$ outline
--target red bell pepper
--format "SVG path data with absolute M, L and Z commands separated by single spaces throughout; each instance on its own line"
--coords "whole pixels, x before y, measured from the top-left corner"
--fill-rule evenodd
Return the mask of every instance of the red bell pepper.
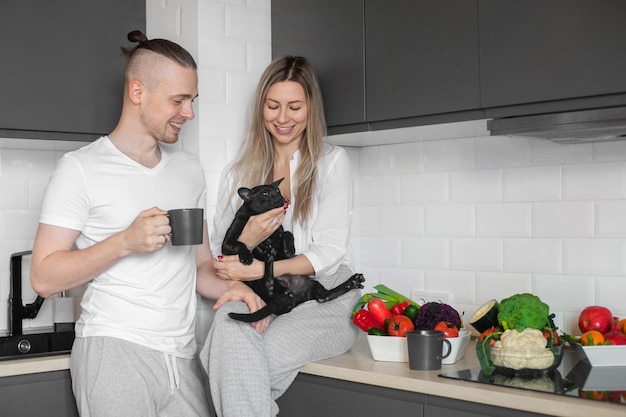
M 378 298 L 374 298 L 367 303 L 367 308 L 376 321 L 384 327 L 387 319 L 391 318 L 393 315 L 390 309 L 386 305 L 382 299 Z
M 392 307 L 391 312 L 392 310 L 393 315 L 402 315 L 405 309 L 411 304 L 411 300 L 406 300 L 404 301 L 399 303 Z
M 376 328 L 384 331 L 384 326 L 377 322 L 377 321 L 368 310 L 361 308 L 353 317 L 353 323 L 365 332 L 369 332 L 372 328 Z

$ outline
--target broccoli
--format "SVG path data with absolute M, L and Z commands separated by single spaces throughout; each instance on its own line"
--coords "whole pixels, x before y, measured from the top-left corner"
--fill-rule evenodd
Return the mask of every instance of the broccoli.
M 414 322 L 416 329 L 425 330 L 433 330 L 438 323 L 442 321 L 453 323 L 457 328 L 461 329 L 461 319 L 459 313 L 454 308 L 447 304 L 438 302 L 427 302 L 421 306 L 417 315 L 414 320 Z
M 541 301 L 539 297 L 528 293 L 516 294 L 508 298 L 502 300 L 499 305 L 498 321 L 504 330 L 515 329 L 521 332 L 526 328 L 543 329 L 549 324 L 549 306 Z

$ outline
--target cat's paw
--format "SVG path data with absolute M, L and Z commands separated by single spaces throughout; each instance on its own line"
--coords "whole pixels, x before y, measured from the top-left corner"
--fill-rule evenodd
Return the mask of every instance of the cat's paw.
M 350 278 L 347 283 L 351 288 L 356 289 L 361 289 L 365 287 L 361 284 L 365 281 L 363 274 L 357 273 L 350 277 Z
M 253 256 L 252 255 L 248 253 L 249 254 L 244 253 L 240 253 L 239 256 L 240 262 L 246 265 L 248 265 L 252 264 L 253 260 Z

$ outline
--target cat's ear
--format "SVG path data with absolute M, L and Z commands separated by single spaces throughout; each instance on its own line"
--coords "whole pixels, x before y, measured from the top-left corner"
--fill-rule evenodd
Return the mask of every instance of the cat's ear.
M 251 190 L 248 188 L 242 187 L 238 189 L 238 193 L 239 195 L 243 200 L 247 202 L 250 198 Z
M 271 184 L 272 186 L 277 187 L 281 184 L 280 183 L 284 180 L 284 177 L 280 179 Z

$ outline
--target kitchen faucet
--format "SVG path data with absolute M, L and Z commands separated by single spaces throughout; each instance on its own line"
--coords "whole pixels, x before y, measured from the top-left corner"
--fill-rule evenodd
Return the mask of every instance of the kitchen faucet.
M 13 336 L 23 334 L 23 319 L 32 319 L 36 317 L 45 299 L 41 296 L 37 296 L 36 300 L 32 303 L 25 305 L 22 304 L 22 260 L 23 256 L 30 255 L 33 251 L 23 251 L 11 255 L 10 266 L 10 275 L 11 279 L 10 294 L 8 302 L 9 306 L 8 322 L 9 334 Z

